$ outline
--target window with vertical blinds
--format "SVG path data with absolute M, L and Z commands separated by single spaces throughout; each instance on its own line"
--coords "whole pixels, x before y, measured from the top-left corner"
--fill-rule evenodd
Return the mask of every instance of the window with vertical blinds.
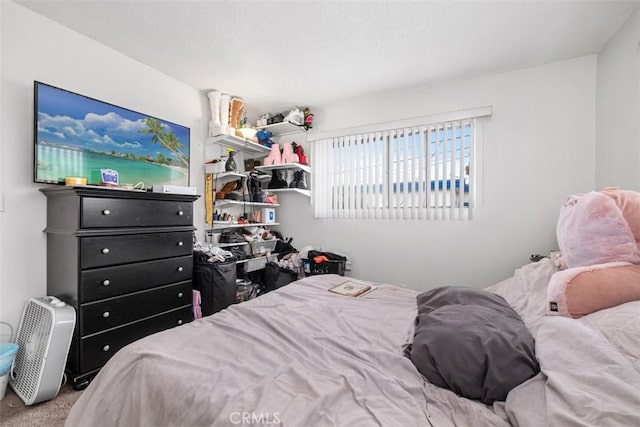
M 490 115 L 490 109 L 482 109 L 483 114 L 417 125 L 371 131 L 315 140 L 311 142 L 313 159 L 313 200 L 316 218 L 375 219 L 450 219 L 467 220 L 472 219 L 478 189 L 478 150 L 480 138 L 480 118 Z

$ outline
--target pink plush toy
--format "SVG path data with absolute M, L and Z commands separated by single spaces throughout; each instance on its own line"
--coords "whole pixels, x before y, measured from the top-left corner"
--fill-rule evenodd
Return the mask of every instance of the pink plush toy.
M 557 226 L 557 238 L 563 258 L 568 268 L 553 275 L 548 286 L 548 314 L 565 316 L 577 318 L 595 311 L 615 306 L 628 301 L 640 300 L 640 193 L 612 188 L 606 188 L 602 191 L 570 196 L 561 208 L 560 215 Z
M 608 187 L 602 190 L 602 193 L 613 199 L 616 203 L 628 225 L 630 230 L 633 235 L 637 245 L 640 249 L 640 193 L 633 191 L 623 190 L 613 187 Z

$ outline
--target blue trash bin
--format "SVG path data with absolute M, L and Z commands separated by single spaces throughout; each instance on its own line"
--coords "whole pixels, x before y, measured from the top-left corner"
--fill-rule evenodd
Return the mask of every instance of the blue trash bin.
M 0 334 L 0 400 L 4 398 L 11 373 L 16 354 L 19 348 L 18 344 L 14 343 L 13 329 L 10 324 L 1 321 L 0 324 L 7 326 L 11 332 L 8 335 L 4 334 Z

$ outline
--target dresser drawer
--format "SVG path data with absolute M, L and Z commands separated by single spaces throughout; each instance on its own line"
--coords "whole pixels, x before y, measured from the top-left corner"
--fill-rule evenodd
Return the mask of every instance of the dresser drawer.
M 133 199 L 101 198 L 83 197 L 81 201 L 80 228 L 103 228 L 169 226 L 184 226 L 192 225 L 193 207 L 191 202 Z
M 192 306 L 187 306 L 179 309 L 137 322 L 130 324 L 98 334 L 80 339 L 79 358 L 79 373 L 84 374 L 103 366 L 111 356 L 120 349 L 128 344 L 148 335 L 180 325 L 189 322 L 193 319 Z
M 161 258 L 175 257 L 192 254 L 192 231 L 180 232 L 156 233 L 110 236 L 80 237 L 80 267 L 84 269 L 151 260 Z
M 192 291 L 191 280 L 177 284 L 164 286 L 152 289 L 80 305 L 79 312 L 80 336 L 85 336 L 126 324 L 192 303 Z
M 80 276 L 79 303 L 84 303 L 152 288 L 162 285 L 190 280 L 192 276 L 193 264 L 193 257 L 191 255 L 181 257 L 142 262 L 81 271 Z

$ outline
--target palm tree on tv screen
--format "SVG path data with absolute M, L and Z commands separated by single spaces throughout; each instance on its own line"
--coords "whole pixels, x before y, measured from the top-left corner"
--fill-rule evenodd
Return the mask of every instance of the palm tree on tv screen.
M 166 132 L 161 122 L 157 119 L 148 117 L 144 119 L 147 128 L 139 131 L 143 133 L 152 135 L 151 143 L 155 143 L 159 142 L 170 151 L 188 168 L 189 162 L 185 155 L 179 150 L 184 147 L 184 146 L 173 132 Z

